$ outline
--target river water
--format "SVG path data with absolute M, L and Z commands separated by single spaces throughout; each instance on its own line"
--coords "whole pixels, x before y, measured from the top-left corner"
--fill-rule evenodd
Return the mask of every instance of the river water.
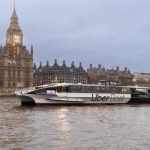
M 150 150 L 150 105 L 113 105 L 91 106 L 60 106 L 28 107 L 24 107 L 20 106 L 20 101 L 16 98 L 11 97 L 7 98 L 0 98 L 0 150 Z

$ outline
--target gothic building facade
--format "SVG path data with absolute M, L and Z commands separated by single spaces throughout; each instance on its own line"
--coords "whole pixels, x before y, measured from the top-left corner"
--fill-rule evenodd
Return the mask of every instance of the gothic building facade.
M 64 60 L 62 65 L 58 65 L 56 58 L 55 61 L 53 65 L 51 66 L 50 67 L 48 60 L 47 63 L 44 67 L 41 62 L 39 67 L 37 67 L 34 63 L 33 72 L 33 82 L 34 86 L 43 85 L 43 84 L 58 83 L 87 83 L 87 73 L 82 66 L 81 62 L 79 65 L 79 67 L 76 67 L 74 64 L 74 62 L 72 62 L 71 66 L 68 67 L 65 63 L 65 61 Z
M 0 95 L 3 94 L 9 94 L 13 92 L 18 88 L 31 87 L 33 82 L 33 48 L 31 45 L 31 50 L 27 50 L 26 48 L 27 47 L 23 45 L 23 33 L 20 27 L 18 22 L 18 18 L 16 13 L 15 8 L 14 8 L 12 16 L 10 21 L 10 25 L 6 33 L 6 43 L 3 47 L 1 44 L 0 49 Z

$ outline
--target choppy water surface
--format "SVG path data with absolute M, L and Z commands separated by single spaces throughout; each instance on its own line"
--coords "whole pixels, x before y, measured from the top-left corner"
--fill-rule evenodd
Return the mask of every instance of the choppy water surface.
M 0 98 L 0 150 L 20 150 L 24 149 L 49 150 L 103 150 L 125 150 L 129 149 L 138 150 L 150 150 L 150 105 L 115 105 L 107 106 L 109 105 L 101 106 L 87 106 L 83 107 L 75 106 L 67 107 L 69 106 L 26 107 L 20 106 L 20 101 L 15 98 Z

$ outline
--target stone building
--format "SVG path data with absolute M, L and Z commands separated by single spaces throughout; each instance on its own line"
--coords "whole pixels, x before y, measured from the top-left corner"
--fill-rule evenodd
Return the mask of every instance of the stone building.
M 87 70 L 88 78 L 88 82 L 91 83 L 92 83 L 96 84 L 97 83 L 101 80 L 111 81 L 115 81 L 119 82 L 118 81 L 125 84 L 132 84 L 133 82 L 133 76 L 130 71 L 126 68 L 124 70 L 120 70 L 118 65 L 116 68 L 117 69 L 106 69 L 99 64 L 98 67 L 93 67 L 91 63 L 90 66 Z
M 134 75 L 133 80 L 134 84 L 137 85 L 146 86 L 150 86 L 150 73 L 146 73 L 142 72 L 141 73 L 137 72 L 132 75 Z
M 16 13 L 15 8 L 14 8 L 12 16 L 10 21 L 10 25 L 6 33 L 6 43 L 3 47 L 1 44 L 0 49 L 0 94 L 8 94 L 14 92 L 17 88 L 30 87 L 32 86 L 33 80 L 33 69 L 32 71 L 33 65 L 33 48 L 31 45 L 31 49 L 30 51 L 25 48 L 27 47 L 23 45 L 23 34 L 18 22 L 18 18 Z
M 40 63 L 39 67 L 35 67 L 37 66 L 34 64 L 33 71 L 33 82 L 34 86 L 43 85 L 43 84 L 56 83 L 87 83 L 87 73 L 82 66 L 81 62 L 79 66 L 80 67 L 76 67 L 73 61 L 70 67 L 66 66 L 66 65 L 64 60 L 62 66 L 58 65 L 56 58 L 55 61 L 53 65 L 51 66 L 50 67 L 48 60 L 47 63 L 45 66 L 42 66 L 42 63 Z

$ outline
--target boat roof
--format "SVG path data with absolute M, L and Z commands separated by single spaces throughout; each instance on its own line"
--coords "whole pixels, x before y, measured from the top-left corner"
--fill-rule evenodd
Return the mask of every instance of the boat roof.
M 94 84 L 89 84 L 75 83 L 55 83 L 51 84 L 43 85 L 35 87 L 36 89 L 40 89 L 52 87 L 58 87 L 62 86 L 60 87 L 73 86 L 82 86 L 87 87 L 85 86 L 89 87 L 87 86 L 92 87 L 96 87 L 94 86 L 101 87 L 108 87 L 106 86 L 111 87 L 124 87 L 128 88 L 128 86 L 125 86 L 121 85 L 123 86 L 119 85 L 108 85 Z
M 108 85 L 94 84 L 89 84 L 75 83 L 52 83 L 54 84 L 50 84 L 39 86 L 37 86 L 39 87 L 35 89 L 45 89 L 51 87 L 58 87 L 62 86 L 60 87 L 73 86 L 82 86 L 87 87 L 85 86 L 89 87 L 87 86 L 92 87 L 97 87 L 95 86 L 100 87 L 108 87 L 106 86 L 111 87 L 119 87 L 123 88 L 136 89 L 145 89 L 149 90 L 150 88 L 150 87 L 143 87 L 145 86 L 141 87 L 143 86 L 131 85 L 132 86 L 124 85 Z
M 49 84 L 45 85 L 37 86 L 27 91 L 22 92 L 25 93 L 26 93 L 34 91 L 42 90 L 46 89 L 45 90 L 51 87 L 60 87 L 75 86 L 82 86 L 87 87 L 85 86 L 93 87 L 91 86 L 96 87 L 96 86 L 99 87 L 108 87 L 106 86 L 111 87 L 115 87 L 113 88 L 118 87 L 122 88 L 135 89 L 144 89 L 149 90 L 150 88 L 150 87 L 145 87 L 133 86 L 135 85 L 131 86 L 127 86 L 115 85 L 108 85 L 94 84 L 89 84 L 75 83 L 52 83 L 54 84 Z

